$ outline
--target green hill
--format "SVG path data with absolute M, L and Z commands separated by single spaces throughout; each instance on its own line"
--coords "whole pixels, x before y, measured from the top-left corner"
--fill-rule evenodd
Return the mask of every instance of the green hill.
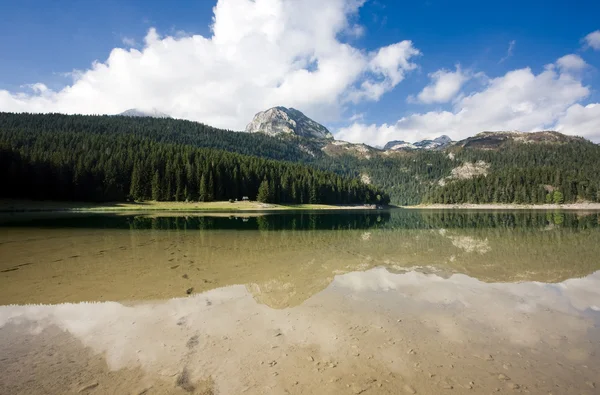
M 203 125 L 182 121 L 146 118 L 0 114 L 0 169 L 1 197 L 10 198 L 92 201 L 159 200 L 172 201 L 206 201 L 249 198 L 271 203 L 324 203 L 328 204 L 387 203 L 389 199 L 382 190 L 352 178 L 289 161 L 265 159 L 270 156 L 289 159 L 297 155 L 300 162 L 303 156 L 290 145 L 275 139 L 212 129 Z M 255 157 L 235 152 L 254 153 Z
M 360 145 L 288 135 L 270 136 L 260 133 L 245 133 L 217 129 L 200 123 L 164 118 L 109 116 L 90 116 L 51 114 L 41 115 L 0 113 L 0 139 L 4 178 L 22 176 L 38 180 L 27 187 L 11 186 L 10 191 L 22 190 L 21 197 L 41 197 L 53 189 L 64 190 L 57 185 L 69 185 L 72 190 L 87 182 L 85 199 L 159 198 L 166 200 L 201 199 L 200 184 L 209 182 L 211 170 L 214 185 L 221 185 L 225 192 L 214 193 L 213 199 L 258 194 L 258 188 L 266 176 L 270 198 L 284 201 L 294 195 L 294 201 L 345 202 L 355 199 L 373 202 L 386 200 L 388 194 L 392 204 L 404 205 L 426 203 L 527 203 L 600 201 L 600 146 L 583 139 L 554 132 L 527 133 L 485 132 L 437 150 L 411 150 L 385 151 Z M 224 164 L 218 171 L 211 168 L 214 156 L 224 163 L 237 161 L 272 170 L 257 170 L 243 181 L 230 181 L 241 178 L 241 167 Z M 27 163 L 26 170 L 16 170 L 7 163 L 9 153 Z M 138 196 L 130 185 L 132 174 L 144 185 Z M 302 192 L 292 193 L 293 181 L 302 172 Z M 50 195 L 61 199 L 73 195 L 55 192 Z M 153 193 L 152 183 L 159 184 L 160 193 Z M 342 191 L 350 186 L 357 198 Z M 359 177 L 372 184 L 368 187 L 357 181 Z M 281 196 L 279 189 L 288 191 Z

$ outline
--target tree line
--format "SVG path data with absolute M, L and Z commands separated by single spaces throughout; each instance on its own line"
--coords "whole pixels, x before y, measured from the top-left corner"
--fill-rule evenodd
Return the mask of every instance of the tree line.
M 191 145 L 160 142 L 132 134 L 106 135 L 56 129 L 50 126 L 46 130 L 34 129 L 0 129 L 0 181 L 3 186 L 0 195 L 5 198 L 16 198 L 102 202 L 132 200 L 207 201 L 249 198 L 271 203 L 321 203 L 326 204 L 389 203 L 389 197 L 381 190 L 352 178 L 298 164 L 227 152 L 215 149 L 197 148 Z
M 133 198 L 172 200 L 224 199 L 235 195 L 248 196 L 252 199 L 260 195 L 261 200 L 285 202 L 338 201 L 347 202 L 362 194 L 368 202 L 389 201 L 393 204 L 406 205 L 425 203 L 515 203 L 540 204 L 550 202 L 600 201 L 600 146 L 584 141 L 557 143 L 508 144 L 499 150 L 485 150 L 472 147 L 453 147 L 448 151 L 424 151 L 398 152 L 391 155 L 376 155 L 368 159 L 347 154 L 331 157 L 322 152 L 318 141 L 291 136 L 274 137 L 261 134 L 249 134 L 218 129 L 199 123 L 173 119 L 137 118 L 118 116 L 93 116 L 50 114 L 22 114 L 0 113 L 0 132 L 6 136 L 3 140 L 27 162 L 31 154 L 22 147 L 33 146 L 39 151 L 46 149 L 60 156 L 65 149 L 60 147 L 63 143 L 44 136 L 44 147 L 35 139 L 48 133 L 58 136 L 84 136 L 91 141 L 98 139 L 118 140 L 130 138 L 132 144 L 158 144 L 165 149 L 151 148 L 159 152 L 170 147 L 183 147 L 187 150 L 204 148 L 270 160 L 292 162 L 310 173 L 291 185 L 295 176 L 276 175 L 260 171 L 257 179 L 247 177 L 240 181 L 240 165 L 235 176 L 232 167 L 206 166 L 206 159 L 190 159 L 185 155 L 158 161 L 147 158 L 137 153 L 122 146 L 111 158 L 123 162 L 133 181 L 133 191 L 119 169 L 107 170 L 104 190 L 94 195 L 109 200 Z M 467 162 L 476 162 L 480 160 L 491 165 L 486 175 L 465 180 L 449 179 L 452 170 Z M 337 191 L 348 190 L 336 181 L 314 182 L 307 179 L 333 180 L 334 175 L 349 183 L 362 174 L 368 174 L 374 185 L 359 193 L 364 186 L 351 186 L 358 192 L 349 194 Z M 77 182 L 87 182 L 86 190 L 99 182 L 80 180 L 82 172 L 77 171 Z M 73 165 L 73 170 L 82 166 L 77 159 Z M 79 151 L 84 159 L 91 153 Z M 70 173 L 60 176 L 66 179 L 72 177 Z M 330 184 L 335 184 L 335 193 L 331 192 Z M 445 186 L 438 182 L 446 179 Z M 47 184 L 43 189 L 54 188 Z
M 488 174 L 464 180 L 451 180 L 443 186 L 432 185 L 423 196 L 423 202 L 440 203 L 513 203 L 518 204 L 573 203 L 582 201 L 595 202 L 600 201 L 600 147 L 590 142 L 573 142 L 559 144 L 542 143 L 534 144 L 510 144 L 502 150 L 495 151 L 464 148 L 456 151 L 456 160 L 463 162 L 474 162 L 480 159 L 491 165 Z

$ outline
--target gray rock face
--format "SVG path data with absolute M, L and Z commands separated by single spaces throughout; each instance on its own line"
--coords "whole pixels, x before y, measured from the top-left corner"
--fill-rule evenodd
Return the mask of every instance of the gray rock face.
M 394 147 L 399 146 L 404 146 L 411 143 L 408 143 L 401 140 L 392 140 L 385 144 L 386 145 L 382 148 L 385 150 L 395 149 L 394 148 Z
M 444 135 L 431 140 L 423 140 L 413 143 L 409 143 L 402 141 L 398 140 L 390 141 L 384 146 L 384 150 L 431 150 L 442 149 L 452 143 L 452 140 L 448 136 Z
M 135 109 L 130 109 L 123 112 L 117 115 L 133 117 L 141 117 L 164 118 L 171 118 L 169 115 L 158 111 L 158 110 L 154 109 L 150 111 L 144 111 L 137 109 L 133 108 Z
M 443 135 L 441 136 L 436 138 L 432 141 L 434 142 L 441 145 L 446 145 L 452 142 L 452 140 L 449 136 L 445 135 Z
M 283 107 L 279 106 L 257 113 L 252 120 L 246 127 L 246 132 L 253 133 L 264 133 L 273 136 L 281 134 L 291 134 L 309 138 L 333 139 L 333 135 L 322 125 L 309 118 L 296 109 Z

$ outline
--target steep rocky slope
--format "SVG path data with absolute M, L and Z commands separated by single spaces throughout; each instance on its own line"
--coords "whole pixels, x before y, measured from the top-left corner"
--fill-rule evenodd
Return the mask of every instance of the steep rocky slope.
M 251 122 L 246 127 L 246 132 L 253 133 L 264 133 L 271 136 L 286 134 L 309 138 L 326 139 L 333 139 L 333 136 L 326 127 L 309 118 L 301 112 L 293 108 L 289 108 L 278 106 L 269 109 L 256 114 Z

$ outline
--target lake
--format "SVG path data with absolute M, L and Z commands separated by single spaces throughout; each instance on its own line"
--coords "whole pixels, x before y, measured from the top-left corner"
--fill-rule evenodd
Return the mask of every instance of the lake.
M 0 394 L 116 393 L 121 394 L 331 394 L 467 393 L 598 394 L 600 389 L 600 213 L 525 211 L 418 211 L 397 209 L 388 211 L 361 211 L 219 214 L 151 213 L 88 214 L 3 214 L 0 218 Z

